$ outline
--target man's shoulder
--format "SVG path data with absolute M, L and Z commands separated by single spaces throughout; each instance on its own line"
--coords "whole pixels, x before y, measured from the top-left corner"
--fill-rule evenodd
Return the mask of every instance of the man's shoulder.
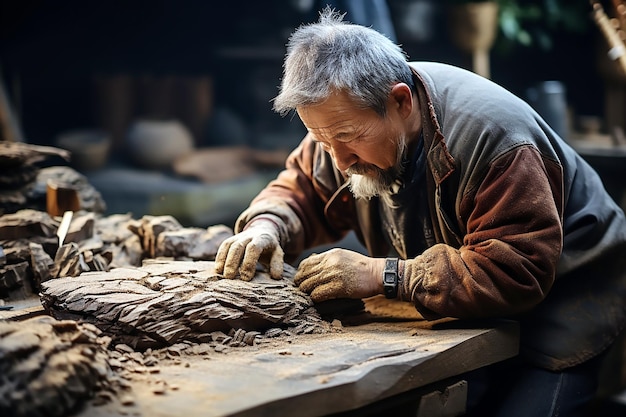
M 408 63 L 421 82 L 434 99 L 445 91 L 449 94 L 454 90 L 454 95 L 467 93 L 473 96 L 478 89 L 484 94 L 493 90 L 494 95 L 501 93 L 501 88 L 491 81 L 469 70 L 449 64 L 439 62 L 423 61 L 412 61 Z
M 470 71 L 460 67 L 454 65 L 441 62 L 431 61 L 411 61 L 407 63 L 418 72 L 433 73 L 437 73 L 441 72 L 446 73 L 454 73 L 472 75 L 477 75 Z

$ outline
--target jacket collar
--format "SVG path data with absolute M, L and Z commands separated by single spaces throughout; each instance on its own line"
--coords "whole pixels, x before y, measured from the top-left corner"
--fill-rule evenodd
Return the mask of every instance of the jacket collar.
M 432 100 L 430 92 L 432 82 L 426 74 L 419 73 L 413 66 L 410 66 L 413 74 L 422 115 L 422 126 L 425 149 L 427 153 L 427 161 L 435 183 L 439 185 L 455 171 L 454 159 L 447 149 L 445 138 L 441 131 L 438 119 L 438 113 L 435 102 Z

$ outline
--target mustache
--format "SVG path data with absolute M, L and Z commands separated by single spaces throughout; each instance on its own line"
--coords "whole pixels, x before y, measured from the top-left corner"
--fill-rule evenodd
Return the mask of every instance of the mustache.
M 376 171 L 372 166 L 361 164 L 355 164 L 346 169 L 345 173 L 348 175 L 366 175 L 371 172 Z
M 397 156 L 395 165 L 385 170 L 381 169 L 374 165 L 370 164 L 362 164 L 356 163 L 345 170 L 345 174 L 349 176 L 354 175 L 360 175 L 380 178 L 387 182 L 391 176 L 393 180 L 404 172 L 404 159 L 407 149 L 407 140 L 405 136 L 400 136 L 397 141 Z

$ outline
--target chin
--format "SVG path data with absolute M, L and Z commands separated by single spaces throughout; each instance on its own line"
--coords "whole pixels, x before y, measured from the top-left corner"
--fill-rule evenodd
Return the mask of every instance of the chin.
M 349 187 L 355 198 L 360 199 L 370 199 L 379 196 L 388 192 L 389 186 L 384 184 L 375 178 L 359 174 L 351 174 L 349 180 Z

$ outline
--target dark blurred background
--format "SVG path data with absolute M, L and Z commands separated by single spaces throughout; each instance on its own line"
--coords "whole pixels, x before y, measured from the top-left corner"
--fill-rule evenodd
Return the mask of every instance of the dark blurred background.
M 368 1 L 322 2 L 311 0 L 235 0 L 224 2 L 176 0 L 88 2 L 75 0 L 53 1 L 19 0 L 2 2 L 0 6 L 0 67 L 3 80 L 18 114 L 25 138 L 32 143 L 52 143 L 54 136 L 65 130 L 98 125 L 113 117 L 102 111 L 123 111 L 119 107 L 129 103 L 116 103 L 117 108 L 106 108 L 113 99 L 100 89 L 107 87 L 119 95 L 126 77 L 133 77 L 136 89 L 144 88 L 144 103 L 135 102 L 133 112 L 160 118 L 184 109 L 173 109 L 176 100 L 162 96 L 177 81 L 192 90 L 187 97 L 192 97 L 194 86 L 199 86 L 209 97 L 191 98 L 202 103 L 205 114 L 187 115 L 197 125 L 193 126 L 198 146 L 244 141 L 271 146 L 265 136 L 280 130 L 288 123 L 271 112 L 269 101 L 277 92 L 285 43 L 290 32 L 300 24 L 315 20 L 322 5 L 329 2 L 342 11 L 359 9 L 353 5 Z M 589 1 L 520 1 L 516 2 L 519 12 L 514 18 L 529 36 L 526 44 L 505 37 L 500 27 L 497 40 L 490 53 L 492 79 L 522 96 L 528 87 L 539 81 L 558 80 L 564 84 L 569 105 L 576 115 L 603 116 L 604 82 L 598 70 L 597 55 L 605 46 L 590 16 Z M 413 60 L 435 60 L 471 68 L 470 58 L 451 41 L 446 9 L 449 2 L 430 0 L 387 0 L 395 37 Z M 215 114 L 226 123 L 241 122 L 231 140 L 208 126 Z M 361 15 L 348 12 L 346 20 L 364 20 Z M 299 137 L 284 139 L 295 144 Z M 376 22 L 371 19 L 362 23 L 370 25 Z M 147 92 L 151 86 L 160 91 Z
M 158 170 L 168 180 L 191 176 L 206 182 L 209 174 L 200 172 L 212 163 L 222 175 L 209 182 L 226 182 L 249 172 L 209 149 L 220 147 L 244 147 L 279 152 L 254 158 L 267 162 L 265 171 L 273 176 L 286 151 L 295 147 L 305 132 L 296 116 L 282 118 L 271 111 L 271 99 L 278 93 L 286 41 L 296 26 L 317 20 L 319 10 L 327 4 L 346 14 L 346 20 L 374 27 L 402 45 L 411 60 L 438 61 L 473 69 L 471 55 L 452 34 L 458 28 L 450 16 L 451 6 L 467 1 L 409 0 L 234 0 L 223 2 L 180 0 L 125 1 L 24 0 L 0 2 L 0 77 L 24 142 L 56 146 L 61 135 L 78 130 L 102 130 L 111 141 L 105 167 L 89 162 L 79 166 L 103 193 L 111 212 L 127 211 L 131 195 L 145 201 L 146 181 L 131 189 L 132 179 Z M 582 128 L 600 134 L 616 122 L 608 123 L 607 92 L 623 90 L 623 81 L 611 78 L 607 44 L 591 16 L 591 4 L 585 0 L 498 0 L 499 11 L 494 40 L 488 51 L 491 79 L 526 99 L 530 90 L 547 81 L 556 81 L 567 110 L 568 135 Z M 153 146 L 131 147 L 131 128 L 138 121 L 180 121 L 189 138 L 162 144 L 151 138 Z M 173 170 L 171 165 L 143 165 L 136 160 L 158 151 L 172 155 L 192 151 L 209 159 L 188 160 Z M 237 203 L 231 201 L 224 206 L 230 215 L 189 220 L 193 223 L 206 223 L 226 219 L 230 221 L 266 181 L 265 177 L 246 188 Z M 197 200 L 155 207 L 129 207 L 137 216 L 146 212 L 188 215 L 173 209 Z M 101 171 L 112 166 L 130 168 L 123 171 Z M 196 211 L 210 211 L 214 206 L 199 206 Z M 122 184 L 129 188 L 125 197 L 120 196 Z M 166 184 L 161 176 L 150 183 Z M 245 152 L 238 162 L 251 160 Z M 621 109 L 616 116 L 623 124 Z M 174 182 L 170 187 L 175 188 L 184 183 Z

